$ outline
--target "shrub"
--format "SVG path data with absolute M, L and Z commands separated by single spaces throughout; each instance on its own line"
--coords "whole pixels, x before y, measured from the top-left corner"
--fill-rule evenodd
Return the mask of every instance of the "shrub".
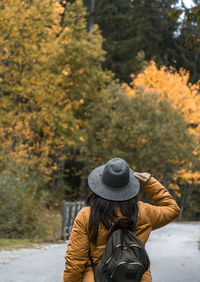
M 41 236 L 44 232 L 44 231 L 39 219 L 40 213 L 43 207 L 43 196 L 38 194 L 38 177 L 35 172 L 30 172 L 28 168 L 24 165 L 9 161 L 3 171 L 0 172 L 0 236 L 6 238 L 13 238 L 34 237 Z

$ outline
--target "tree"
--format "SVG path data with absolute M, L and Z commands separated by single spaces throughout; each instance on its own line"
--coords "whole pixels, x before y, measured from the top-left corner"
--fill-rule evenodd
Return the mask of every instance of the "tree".
M 163 181 L 168 186 L 175 171 L 179 170 L 180 164 L 188 162 L 193 159 L 192 152 L 194 144 L 191 136 L 188 132 L 186 123 L 182 115 L 177 110 L 172 108 L 167 100 L 162 101 L 156 93 L 146 93 L 142 90 L 138 90 L 135 96 L 128 96 L 124 93 L 124 89 L 120 86 L 116 84 L 111 84 L 107 91 L 109 99 L 102 111 L 100 105 L 96 111 L 96 115 L 91 121 L 91 127 L 88 132 L 88 138 L 85 143 L 86 148 L 83 148 L 88 159 L 87 166 L 87 173 L 96 166 L 101 164 L 114 157 L 119 157 L 123 158 L 131 165 L 134 170 L 151 172 L 154 176 Z M 84 192 L 87 193 L 87 188 Z
M 63 93 L 56 89 L 54 81 L 56 78 L 49 69 L 49 65 L 56 52 L 56 39 L 59 28 L 60 15 L 59 14 L 59 8 L 56 1 L 38 1 L 36 0 L 32 2 L 12 1 L 2 1 L 0 10 L 1 16 L 0 24 L 1 34 L 1 52 L 2 58 L 0 66 L 1 87 L 1 143 L 4 151 L 8 152 L 9 156 L 19 162 L 24 159 L 29 159 L 33 169 L 37 168 L 48 180 L 56 164 L 54 161 L 56 152 L 60 146 L 68 145 L 71 141 L 72 131 L 69 129 L 74 126 L 75 121 L 67 100 L 61 102 Z M 66 107 L 68 107 L 68 113 L 66 116 Z
M 189 130 L 194 136 L 195 145 L 191 153 L 189 149 L 192 159 L 188 163 L 188 158 L 183 162 L 179 164 L 179 170 L 174 172 L 173 180 L 170 187 L 175 189 L 178 196 L 182 196 L 181 200 L 183 200 L 182 207 L 183 213 L 186 209 L 186 206 L 188 206 L 194 198 L 193 198 L 198 192 L 197 186 L 200 182 L 199 164 L 200 156 L 199 146 L 200 126 L 200 115 L 199 111 L 200 105 L 199 84 L 191 84 L 189 81 L 189 73 L 183 69 L 177 72 L 172 68 L 168 69 L 165 67 L 158 68 L 153 60 L 150 65 L 142 72 L 136 76 L 132 76 L 133 82 L 132 80 L 131 86 L 125 86 L 126 88 L 127 95 L 135 96 L 138 88 L 142 87 L 145 91 L 150 92 L 156 91 L 158 93 L 161 100 L 168 100 L 172 106 L 181 112 L 184 116 Z
M 156 91 L 160 95 L 161 99 L 167 98 L 173 106 L 181 111 L 184 115 L 186 119 L 188 124 L 193 132 L 199 132 L 200 120 L 200 114 L 198 110 L 200 106 L 199 85 L 189 83 L 189 73 L 183 69 L 180 70 L 180 72 L 176 72 L 173 68 L 167 68 L 163 66 L 159 69 L 156 65 L 154 61 L 151 61 L 151 64 L 147 67 L 141 73 L 136 76 L 132 75 L 132 82 L 130 83 L 131 87 L 126 87 L 128 95 L 134 95 L 135 89 L 139 87 L 143 87 L 145 91 Z
M 181 16 L 184 18 L 180 21 L 181 23 L 179 31 L 179 35 L 177 36 L 176 41 L 175 47 L 176 49 L 174 61 L 174 65 L 176 69 L 183 68 L 189 71 L 190 75 L 190 81 L 194 83 L 199 80 L 200 72 L 200 35 L 199 37 L 200 31 L 200 20 L 199 16 L 200 10 L 200 4 L 199 0 L 194 0 L 191 8 L 187 8 L 182 1 L 182 7 L 178 9 L 176 14 L 177 18 Z
M 43 185 L 47 184 L 49 189 L 58 193 L 64 189 L 69 190 L 65 180 L 70 178 L 73 167 L 68 167 L 69 162 L 73 161 L 76 167 L 75 174 L 80 177 L 82 173 L 83 162 L 87 162 L 81 154 L 81 148 L 86 138 L 86 132 L 93 114 L 93 109 L 97 103 L 101 103 L 106 97 L 106 92 L 101 90 L 107 87 L 112 78 L 111 74 L 102 70 L 101 64 L 104 59 L 105 54 L 102 48 L 102 38 L 96 25 L 88 34 L 86 26 L 85 11 L 81 1 L 77 0 L 72 4 L 68 3 L 64 8 L 56 1 L 42 1 L 35 0 L 31 2 L 11 1 L 2 3 L 0 12 L 1 16 L 0 28 L 2 32 L 1 39 L 2 60 L 0 64 L 1 90 L 1 130 L 0 135 L 2 147 L 2 154 L 1 159 L 12 158 L 18 163 L 26 163 L 30 170 L 38 170 L 38 185 L 40 181 L 41 174 L 44 181 Z M 8 21 L 9 17 L 13 13 L 12 21 Z
M 195 28 L 188 24 L 187 26 L 181 28 L 180 33 L 180 35 L 176 38 L 175 47 L 176 51 L 174 54 L 174 61 L 173 66 L 178 70 L 182 68 L 186 69 L 190 74 L 189 80 L 193 83 L 198 83 L 200 71 L 199 67 L 200 63 L 199 51 L 199 47 L 197 44 L 195 47 L 193 40 L 195 40 L 195 34 L 199 33 Z
M 160 1 L 156 0 L 152 1 L 136 1 L 124 0 L 110 1 L 100 0 L 102 1 L 86 0 L 84 2 L 88 9 L 88 19 L 89 23 L 93 21 L 98 24 L 104 38 L 105 38 L 104 47 L 107 53 L 106 60 L 104 64 L 104 67 L 112 70 L 121 81 L 130 81 L 129 75 L 132 73 L 138 73 L 142 68 L 145 60 L 148 61 L 153 58 L 159 65 L 163 64 L 168 65 L 172 63 L 171 59 L 174 52 L 174 33 L 177 29 L 178 24 L 175 19 L 170 18 L 169 14 L 171 7 L 178 1 Z M 143 58 L 141 58 L 141 54 L 143 54 Z
M 66 170 L 70 170 L 70 174 L 84 178 L 87 164 L 88 160 L 83 152 L 82 148 L 87 139 L 87 132 L 91 121 L 94 117 L 94 110 L 97 104 L 102 105 L 106 99 L 106 94 L 104 90 L 111 81 L 112 77 L 111 73 L 102 70 L 102 63 L 105 57 L 105 53 L 102 48 L 102 37 L 99 32 L 98 27 L 94 25 L 93 29 L 89 32 L 87 30 L 86 13 L 81 1 L 74 1 L 76 2 L 66 4 L 62 24 L 62 31 L 59 35 L 57 41 L 62 50 L 56 58 L 52 68 L 53 72 L 57 75 L 62 74 L 59 78 L 57 87 L 61 88 L 65 94 L 67 99 L 69 99 L 73 114 L 78 123 L 79 142 L 73 145 L 70 156 L 66 158 L 65 163 Z M 67 180 L 73 183 L 73 178 L 66 176 Z M 74 189 L 76 197 L 78 193 L 77 189 Z M 73 162 L 73 168 L 68 164 Z M 83 187 L 82 181 L 79 186 Z M 75 166 L 77 169 L 73 170 Z

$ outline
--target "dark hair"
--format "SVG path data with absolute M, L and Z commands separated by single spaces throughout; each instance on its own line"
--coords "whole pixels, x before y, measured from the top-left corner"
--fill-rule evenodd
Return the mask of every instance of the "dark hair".
M 89 239 L 92 243 L 96 244 L 97 240 L 99 225 L 102 224 L 109 232 L 109 236 L 116 230 L 120 228 L 132 230 L 136 226 L 137 222 L 138 210 L 137 200 L 137 196 L 129 200 L 123 201 L 113 201 L 104 199 L 100 197 L 91 191 L 86 200 L 86 206 L 90 206 L 91 212 L 90 210 L 89 229 Z M 119 217 L 119 211 L 122 215 L 122 217 Z

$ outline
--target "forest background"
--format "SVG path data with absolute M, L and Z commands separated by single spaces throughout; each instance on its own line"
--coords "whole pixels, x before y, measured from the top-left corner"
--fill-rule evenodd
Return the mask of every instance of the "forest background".
M 62 200 L 83 200 L 88 193 L 87 176 L 92 169 L 114 157 L 124 158 L 135 171 L 149 172 L 166 186 L 174 196 L 181 208 L 180 220 L 199 220 L 200 214 L 200 148 L 199 144 L 200 132 L 200 4 L 198 0 L 193 1 L 192 8 L 188 8 L 174 0 L 115 0 L 83 0 L 69 1 L 47 0 L 2 0 L 0 4 L 0 163 L 0 237 L 9 238 L 47 238 L 48 228 L 52 225 L 54 236 L 58 228 L 57 219 L 60 223 L 60 213 Z M 141 195 L 145 201 L 149 201 L 145 195 Z

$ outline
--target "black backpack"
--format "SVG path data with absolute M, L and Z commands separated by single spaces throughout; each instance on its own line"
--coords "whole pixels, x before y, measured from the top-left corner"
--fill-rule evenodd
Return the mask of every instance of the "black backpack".
M 140 281 L 145 271 L 146 272 L 148 268 L 150 263 L 149 258 L 145 249 L 143 245 L 140 240 L 136 237 L 132 231 L 119 229 L 119 230 L 114 231 L 108 241 L 107 245 L 101 258 L 97 265 L 94 265 L 93 260 L 91 254 L 89 254 L 94 273 L 95 282 L 132 282 L 130 281 L 138 282 Z

